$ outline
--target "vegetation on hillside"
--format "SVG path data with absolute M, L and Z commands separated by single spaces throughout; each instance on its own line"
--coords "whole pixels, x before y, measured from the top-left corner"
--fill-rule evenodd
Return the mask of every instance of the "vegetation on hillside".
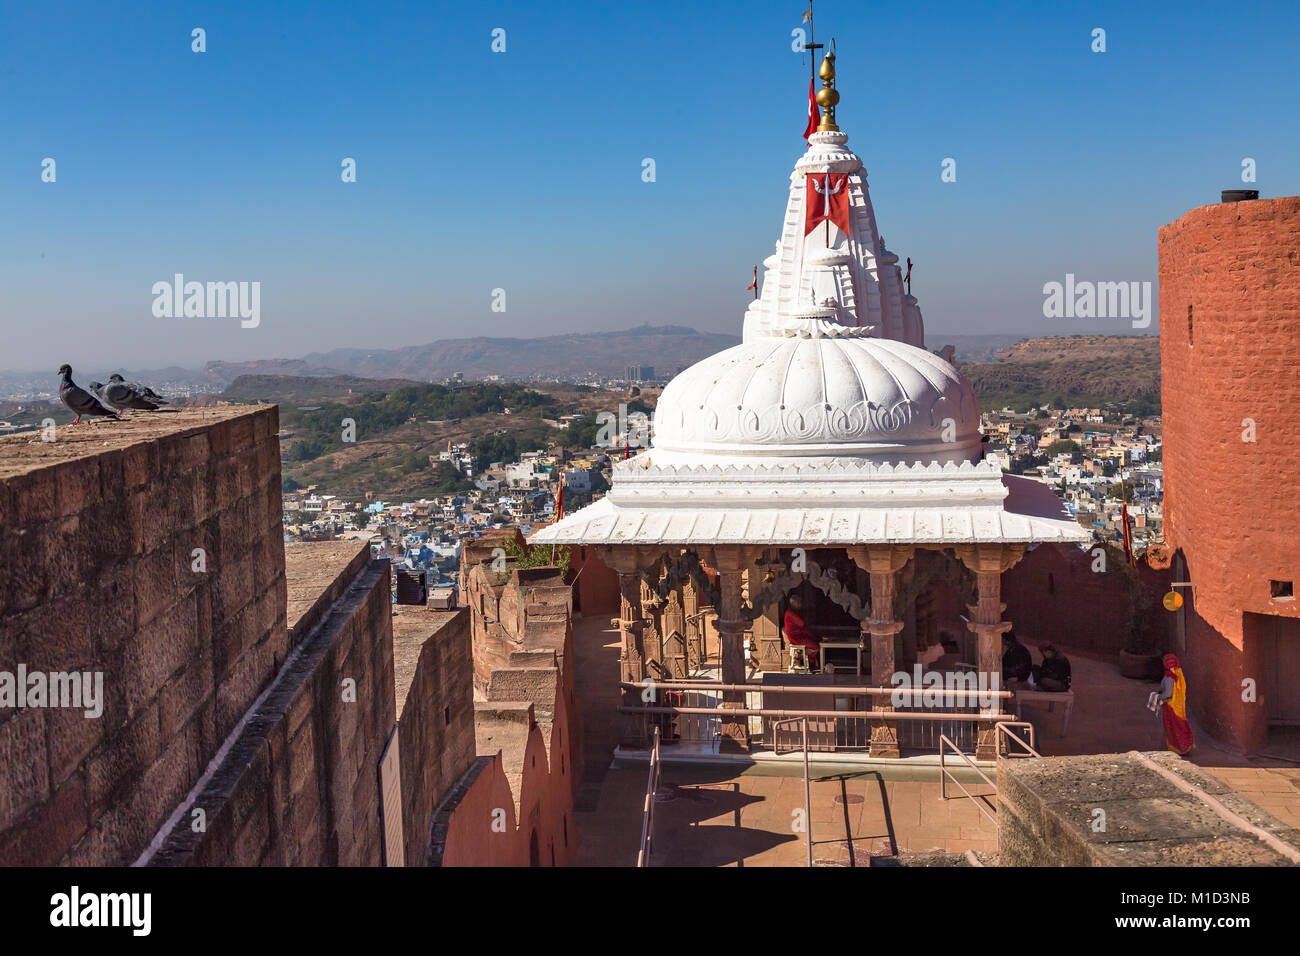
M 960 369 L 973 385 L 983 410 L 996 410 L 1006 406 L 1021 412 L 1047 404 L 1055 408 L 1111 406 L 1129 416 L 1146 416 L 1160 413 L 1160 362 L 1158 337 L 1150 336 L 1110 336 L 1090 335 L 1031 339 L 1015 344 L 997 362 L 960 365 Z
M 289 462 L 310 461 L 344 446 L 345 420 L 355 422 L 355 437 L 359 440 L 378 435 L 412 421 L 421 422 L 465 418 L 509 409 L 517 415 L 551 408 L 555 403 L 554 397 L 520 385 L 491 383 L 456 387 L 440 385 L 405 386 L 388 393 L 367 394 L 360 404 L 329 403 L 312 410 L 281 406 L 281 426 L 300 436 L 289 448 L 286 458 Z

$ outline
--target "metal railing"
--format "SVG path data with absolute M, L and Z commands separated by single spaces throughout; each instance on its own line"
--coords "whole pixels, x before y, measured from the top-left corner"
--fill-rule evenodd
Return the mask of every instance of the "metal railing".
M 987 807 L 985 800 L 996 795 L 998 786 L 975 762 L 946 735 L 941 735 L 940 743 L 941 799 L 949 799 L 947 786 L 950 779 L 977 807 L 994 825 L 996 833 L 1000 833 L 998 819 Z M 999 755 L 1038 758 L 1042 756 L 1034 748 L 1034 727 L 1029 721 L 1000 721 L 994 725 L 996 750 Z M 972 794 L 948 768 L 946 762 L 948 748 L 975 772 L 994 791 L 990 794 L 978 795 Z M 1005 749 L 1007 741 L 1014 741 L 1027 752 L 1014 754 Z M 1027 742 L 1014 732 L 1011 728 L 1027 728 L 1028 734 Z
M 998 754 L 1010 757 L 1041 757 L 1042 755 L 1034 749 L 1035 736 L 1033 723 L 1027 721 L 1001 721 L 995 725 L 995 729 Z M 1012 752 L 1004 748 L 1004 740 L 1013 740 L 1028 753 Z M 1028 729 L 1028 743 L 1012 731 L 1012 727 L 1023 727 Z
M 643 810 L 643 821 L 640 844 L 636 867 L 641 868 L 649 866 L 652 849 L 655 800 L 659 785 L 661 765 L 660 752 L 660 731 L 657 725 L 653 730 L 649 772 Z
M 942 710 L 914 703 L 887 710 L 860 709 L 856 698 L 909 697 L 914 701 L 928 690 L 842 685 L 775 685 L 729 684 L 716 681 L 649 681 L 622 683 L 627 690 L 654 689 L 654 702 L 643 706 L 624 706 L 620 711 L 647 716 L 650 724 L 663 726 L 666 739 L 715 747 L 721 735 L 724 720 L 744 721 L 750 739 L 774 750 L 781 747 L 779 723 L 805 717 L 810 720 L 809 749 L 819 752 L 868 751 L 874 727 L 883 722 L 895 727 L 900 748 L 936 752 L 944 735 L 960 748 L 974 748 L 980 725 L 1006 720 L 1005 713 L 980 713 L 979 698 L 985 695 L 1005 700 L 1013 695 L 1008 691 L 955 690 L 943 692 L 952 705 Z M 831 696 L 826 709 L 764 707 L 765 695 Z M 735 699 L 743 693 L 743 704 Z
M 946 735 L 941 735 L 940 743 L 941 799 L 950 799 L 947 792 L 947 783 L 949 779 L 960 788 L 965 796 L 973 801 L 979 809 L 993 824 L 996 830 L 998 823 L 996 816 L 989 811 L 982 799 L 996 794 L 996 783 L 988 777 L 970 757 L 958 748 Z M 945 761 L 946 753 L 945 746 L 951 748 L 953 753 L 960 757 L 983 781 L 994 789 L 994 794 L 984 795 L 973 795 L 948 769 Z
M 805 800 L 804 815 L 804 825 L 806 834 L 807 852 L 807 866 L 811 868 L 813 864 L 813 844 L 811 830 L 811 805 L 809 759 L 808 728 L 808 717 L 799 717 L 778 721 L 773 724 L 774 731 L 783 724 L 801 724 L 803 767 L 803 776 Z M 776 749 L 778 754 L 782 753 L 781 749 Z

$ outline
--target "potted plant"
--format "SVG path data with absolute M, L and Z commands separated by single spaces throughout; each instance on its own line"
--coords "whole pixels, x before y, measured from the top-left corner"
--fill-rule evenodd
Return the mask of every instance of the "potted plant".
M 1148 627 L 1151 599 L 1135 570 L 1123 562 L 1118 565 L 1124 571 L 1129 590 L 1131 610 L 1125 644 L 1121 650 L 1119 666 L 1121 675 L 1127 678 L 1146 681 L 1159 680 L 1163 672 L 1163 652 L 1152 637 Z

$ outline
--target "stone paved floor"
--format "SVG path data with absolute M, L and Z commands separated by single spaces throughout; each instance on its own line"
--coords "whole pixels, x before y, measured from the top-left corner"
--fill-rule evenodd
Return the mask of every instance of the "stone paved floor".
M 794 832 L 794 812 L 804 806 L 800 769 L 667 764 L 660 791 L 670 798 L 656 805 L 656 864 L 704 866 L 807 865 L 803 832 Z M 995 849 L 995 828 L 969 799 L 942 801 L 935 769 L 899 768 L 822 777 L 813 784 L 811 817 L 815 861 L 822 865 L 864 865 L 869 857 L 906 853 L 983 851 Z M 583 711 L 585 775 L 576 818 L 582 836 L 579 865 L 635 865 L 647 768 L 640 766 L 609 769 L 617 738 L 618 635 L 607 617 L 578 620 L 575 635 L 579 703 Z M 1067 737 L 1060 737 L 1060 715 L 1034 706 L 1023 713 L 1035 724 L 1037 748 L 1046 756 L 1163 749 L 1158 719 L 1145 708 L 1148 694 L 1158 686 L 1124 679 L 1111 659 L 1065 650 L 1073 666 L 1076 701 Z M 1280 760 L 1249 759 L 1216 746 L 1203 732 L 1191 759 L 1282 820 L 1300 827 L 1300 765 Z M 974 794 L 989 788 L 966 783 Z
M 754 772 L 731 773 L 727 768 L 667 765 L 664 770 L 659 793 L 668 799 L 656 804 L 654 865 L 666 866 L 806 866 L 803 777 Z M 990 851 L 996 849 L 994 826 L 970 800 L 941 800 L 938 782 L 883 779 L 879 773 L 867 771 L 816 778 L 811 785 L 811 825 L 816 865 L 867 865 L 868 858 L 908 853 Z M 645 767 L 610 770 L 606 777 L 598 813 L 577 815 L 583 838 L 579 865 L 634 866 L 640 833 L 642 796 L 648 779 Z

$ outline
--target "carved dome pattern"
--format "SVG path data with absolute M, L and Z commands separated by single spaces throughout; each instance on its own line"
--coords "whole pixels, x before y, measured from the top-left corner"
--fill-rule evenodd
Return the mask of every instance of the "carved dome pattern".
M 964 446 L 978 437 L 978 407 L 971 387 L 952 366 L 927 351 L 892 340 L 867 337 L 842 338 L 834 337 L 796 338 L 760 337 L 701 361 L 676 377 L 665 389 L 656 410 L 654 447 L 662 450 L 735 452 L 741 446 L 788 446 L 809 446 L 793 454 L 842 454 L 841 446 L 855 447 L 946 444 Z

